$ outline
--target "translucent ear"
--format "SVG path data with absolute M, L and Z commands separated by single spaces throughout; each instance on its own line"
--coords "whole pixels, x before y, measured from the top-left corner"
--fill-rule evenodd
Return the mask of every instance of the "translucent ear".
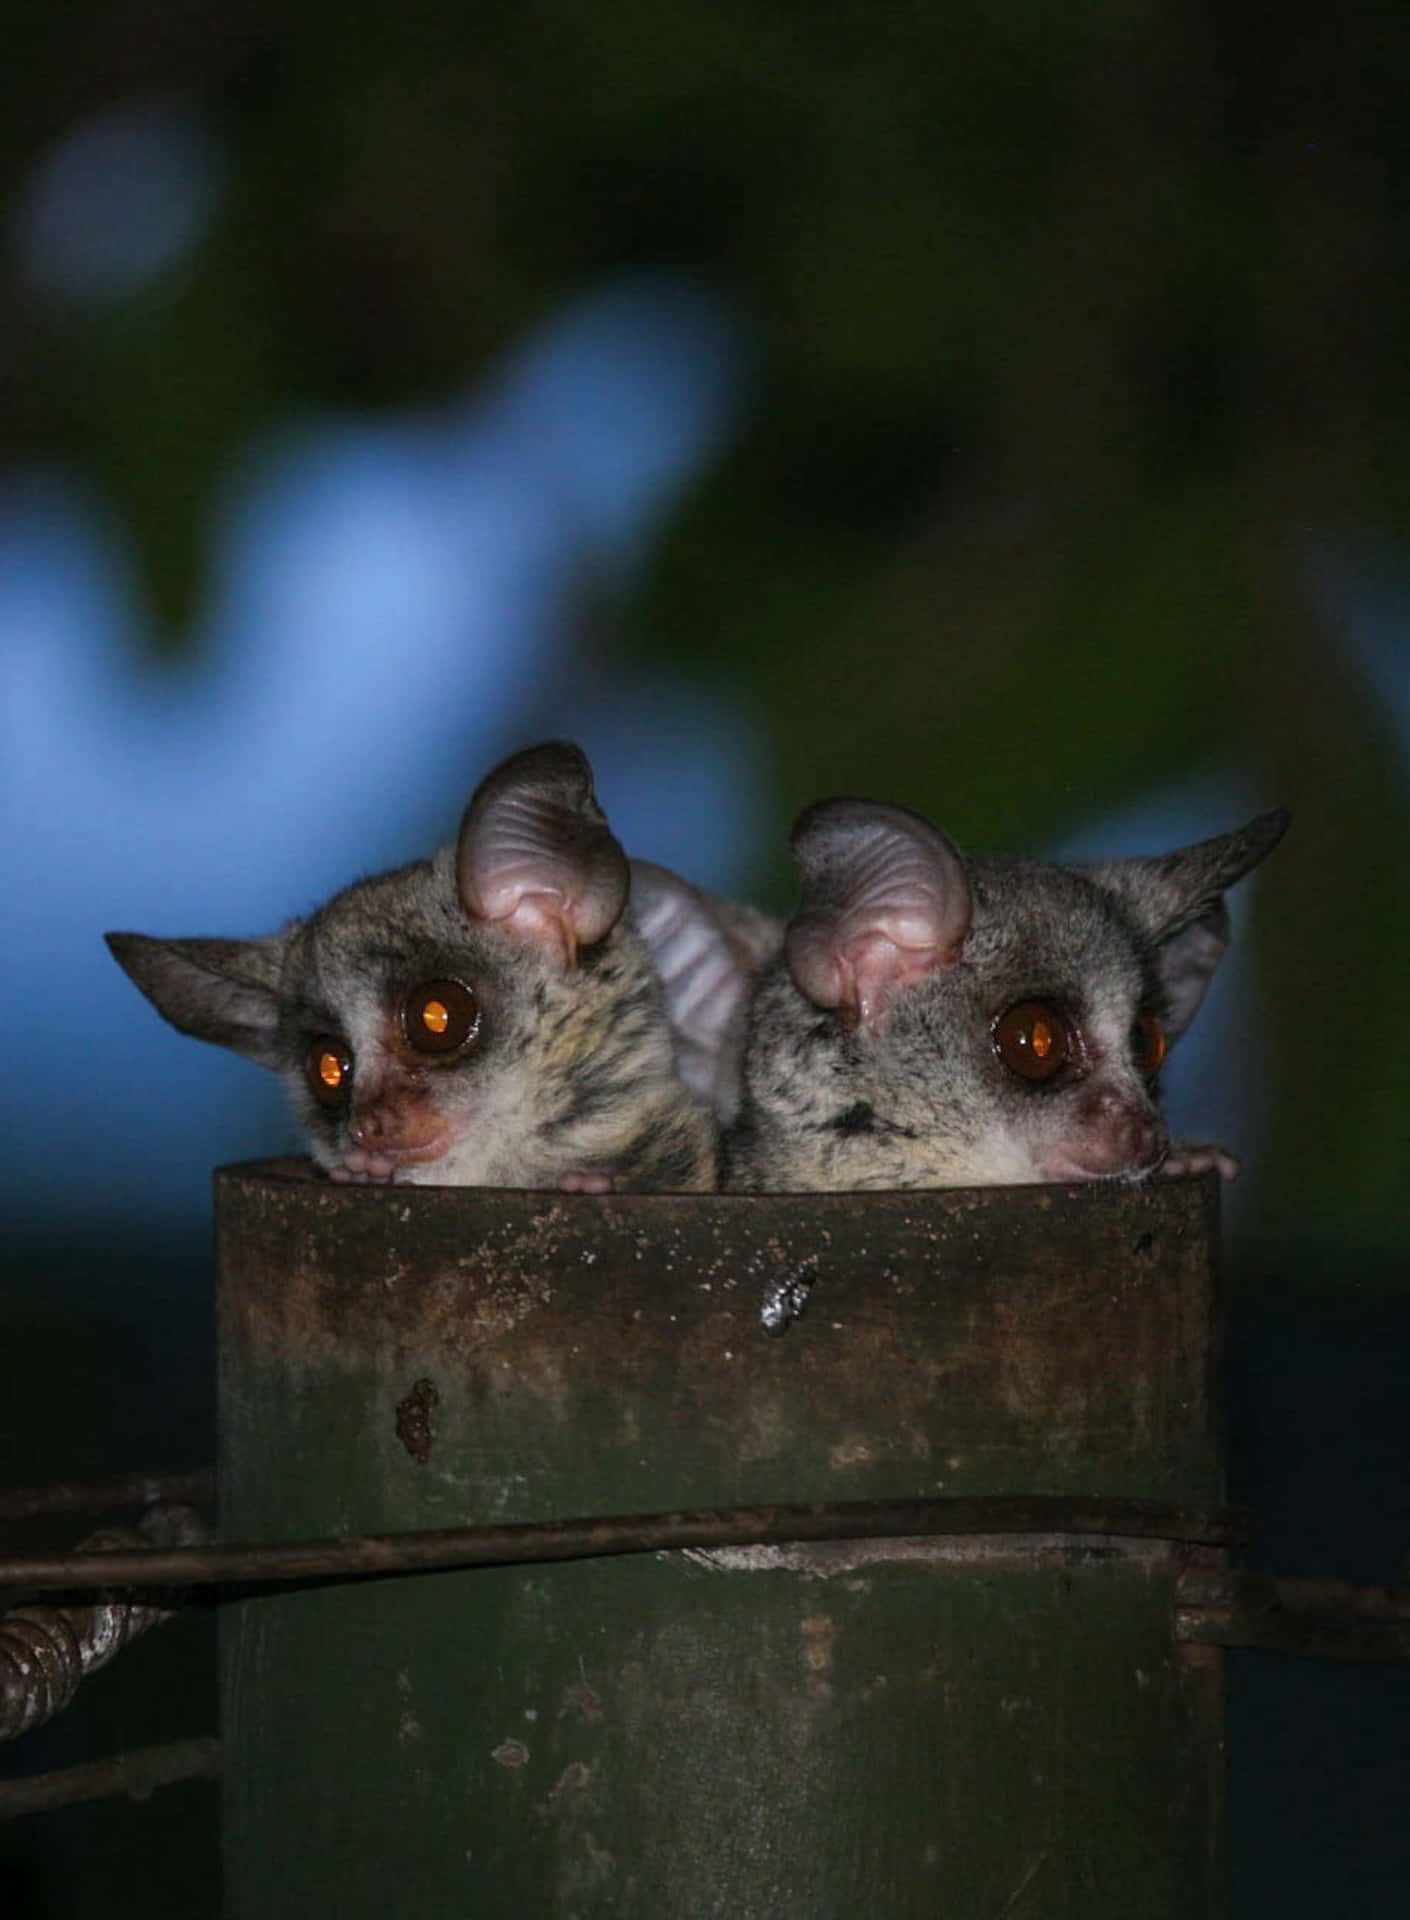
M 527 750 L 506 761 L 486 778 L 469 803 L 461 826 L 457 852 L 457 882 L 462 903 L 471 917 L 494 925 L 559 957 L 566 970 L 575 964 L 579 947 L 595 945 L 611 931 L 626 905 L 629 883 L 627 860 L 595 798 L 589 761 L 576 746 L 554 742 Z
M 795 826 L 791 843 L 803 877 L 803 899 L 786 935 L 786 958 L 795 983 L 818 1006 L 839 1011 L 848 1022 L 870 1028 L 883 1019 L 894 993 L 955 958 L 971 923 L 971 895 L 963 860 L 945 835 L 905 809 L 841 798 L 817 803 L 804 811 Z
M 276 1043 L 279 1020 L 279 984 L 290 928 L 280 934 L 247 941 L 220 939 L 160 939 L 133 933 L 109 933 L 104 937 L 114 958 L 165 1019 L 184 1034 L 227 1047 L 267 1067 L 279 1065 Z
M 761 962 L 779 947 L 783 929 L 765 916 L 700 892 L 673 872 L 648 862 L 631 861 L 632 918 L 648 949 L 663 990 L 679 1075 L 688 1088 L 727 1117 L 737 1094 L 737 1059 L 750 983 Z
M 1171 1040 L 1178 1038 L 1193 1018 L 1229 940 L 1229 917 L 1222 895 L 1273 850 L 1289 824 L 1290 814 L 1280 809 L 1261 815 L 1240 829 L 1161 855 L 1110 861 L 1086 868 L 1091 878 L 1121 901 L 1144 940 L 1167 1001 L 1166 1031 Z

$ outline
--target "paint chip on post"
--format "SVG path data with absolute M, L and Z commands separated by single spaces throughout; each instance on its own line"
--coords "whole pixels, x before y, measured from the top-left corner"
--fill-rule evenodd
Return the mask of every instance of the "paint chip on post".
M 816 1273 L 817 1260 L 811 1256 L 801 1262 L 787 1275 L 770 1283 L 765 1292 L 760 1311 L 761 1322 L 766 1332 L 775 1337 L 782 1335 L 804 1312 Z

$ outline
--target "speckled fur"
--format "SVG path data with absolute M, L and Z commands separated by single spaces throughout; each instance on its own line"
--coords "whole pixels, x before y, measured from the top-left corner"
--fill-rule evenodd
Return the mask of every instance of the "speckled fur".
M 973 915 L 956 957 L 897 992 L 885 1018 L 871 1027 L 813 1004 L 796 985 L 784 956 L 761 973 L 748 1013 L 740 1116 L 725 1136 L 725 1187 L 744 1192 L 1019 1183 L 1077 1177 L 1067 1161 L 1073 1141 L 1125 1125 L 1149 1162 L 1170 1148 L 1155 1102 L 1157 1088 L 1142 1078 L 1133 1060 L 1132 1025 L 1143 1011 L 1160 1015 L 1174 1041 L 1192 1016 L 1228 935 L 1220 891 L 1266 853 L 1286 825 L 1285 816 L 1266 816 L 1241 832 L 1148 862 L 1114 862 L 1088 869 L 993 859 L 966 860 Z M 1082 1067 L 1037 1086 L 1009 1072 L 994 1049 L 993 1024 L 1005 1010 L 1029 998 L 1052 1003 L 1084 1034 Z M 1236 1164 L 1217 1150 L 1180 1149 L 1171 1165 Z
M 718 1184 L 718 1124 L 708 1102 L 679 1078 L 665 993 L 628 904 L 609 932 L 566 960 L 558 940 L 530 938 L 466 911 L 457 877 L 457 848 L 448 847 L 430 859 L 358 882 L 278 934 L 255 940 L 166 940 L 128 933 L 108 936 L 114 956 L 163 1015 L 185 1034 L 230 1047 L 278 1073 L 287 1087 L 316 1162 L 339 1179 L 394 1178 L 401 1183 L 708 1191 Z M 442 1058 L 414 1052 L 404 1035 L 399 1011 L 413 988 L 446 977 L 470 987 L 480 1008 L 479 1028 L 463 1051 Z M 333 1111 L 313 1099 L 304 1074 L 311 1047 L 332 1039 L 351 1055 L 353 1102 Z M 386 1120 L 390 1152 L 368 1135 L 354 1143 L 350 1124 L 369 1108 Z
M 628 912 L 604 940 L 583 952 L 566 975 L 548 956 L 494 927 L 470 922 L 456 894 L 453 848 L 430 860 L 361 882 L 289 931 L 279 990 L 281 1069 L 320 1165 L 334 1164 L 343 1146 L 341 1121 L 316 1105 L 306 1092 L 301 1064 L 308 1045 L 317 1035 L 336 1033 L 349 1044 L 359 1071 L 386 1052 L 387 1013 L 418 980 L 450 976 L 471 984 L 483 1010 L 480 1037 L 467 1057 L 447 1062 L 409 1061 L 436 1107 L 453 1116 L 461 1135 L 444 1158 L 398 1170 L 398 1181 L 552 1188 L 566 1174 L 602 1170 L 627 1189 L 710 1190 L 717 1182 L 714 1120 L 676 1078 L 660 986 Z
M 302 1121 L 313 1159 L 336 1180 L 486 1187 L 669 1188 L 699 1192 L 718 1187 L 718 1122 L 710 1102 L 728 1014 L 743 1004 L 745 974 L 719 917 L 722 909 L 661 868 L 650 870 L 656 923 L 675 929 L 673 954 L 660 954 L 630 904 L 630 868 L 592 792 L 592 767 L 572 743 L 552 740 L 505 760 L 474 791 L 455 843 L 432 858 L 357 882 L 313 913 L 262 939 L 154 939 L 136 932 L 107 935 L 113 956 L 172 1025 L 278 1072 Z M 453 980 L 444 1053 L 410 1009 L 424 987 Z M 322 1056 L 342 1059 L 342 1082 L 323 1095 Z M 689 1055 L 700 1085 L 686 1085 L 679 1067 Z M 702 978 L 714 988 L 703 1013 L 697 991 Z
M 1111 901 L 1081 875 L 1051 866 L 968 862 L 975 914 L 961 956 L 899 994 L 889 1017 L 876 1032 L 849 1025 L 838 1013 L 821 1010 L 799 993 L 783 960 L 770 965 L 749 1012 L 741 1114 L 726 1140 L 726 1185 L 737 1190 L 811 1190 L 961 1185 L 1032 1181 L 1037 1142 L 1060 1135 L 1079 1089 L 1036 1088 L 1016 1080 L 994 1055 L 992 1021 L 1009 1006 L 1028 997 L 1053 1001 L 1101 1035 L 1107 1049 L 1122 1058 L 1117 1078 L 1137 1101 L 1149 1097 L 1126 1056 L 1129 1028 L 1139 1006 L 1156 995 L 1133 934 Z

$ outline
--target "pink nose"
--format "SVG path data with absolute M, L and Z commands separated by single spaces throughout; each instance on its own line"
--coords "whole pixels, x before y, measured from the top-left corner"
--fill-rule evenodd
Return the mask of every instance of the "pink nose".
M 357 1146 L 369 1149 L 385 1143 L 387 1131 L 383 1114 L 376 1108 L 358 1111 L 349 1127 L 350 1137 Z
M 1093 1175 L 1141 1170 L 1153 1164 L 1169 1142 L 1159 1117 L 1149 1105 L 1139 1104 L 1114 1088 L 1096 1090 L 1081 1108 L 1079 1130 L 1064 1144 L 1072 1162 Z
M 370 1153 L 407 1152 L 422 1148 L 441 1135 L 441 1122 L 423 1104 L 383 1093 L 355 1106 L 348 1130 L 353 1146 Z

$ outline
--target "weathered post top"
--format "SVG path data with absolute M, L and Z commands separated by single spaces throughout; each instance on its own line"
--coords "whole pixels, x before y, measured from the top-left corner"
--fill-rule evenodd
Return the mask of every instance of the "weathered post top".
M 389 1466 L 417 1503 L 426 1483 L 396 1436 L 396 1411 L 421 1380 L 438 1396 L 428 1435 L 474 1424 L 474 1457 L 492 1459 L 532 1422 L 535 1454 L 511 1487 L 486 1485 L 487 1519 L 540 1518 L 539 1494 L 571 1470 L 584 1511 L 638 1511 L 718 1500 L 723 1462 L 733 1499 L 784 1501 L 1009 1491 L 1124 1495 L 1208 1503 L 1223 1495 L 1215 1380 L 1216 1180 L 948 1191 L 757 1196 L 589 1196 L 506 1190 L 332 1186 L 296 1160 L 222 1169 L 216 1182 L 226 1366 L 380 1381 Z M 806 1304 L 781 1337 L 769 1338 L 761 1310 L 793 1282 Z M 418 1525 L 389 1485 L 386 1509 L 353 1524 Z

